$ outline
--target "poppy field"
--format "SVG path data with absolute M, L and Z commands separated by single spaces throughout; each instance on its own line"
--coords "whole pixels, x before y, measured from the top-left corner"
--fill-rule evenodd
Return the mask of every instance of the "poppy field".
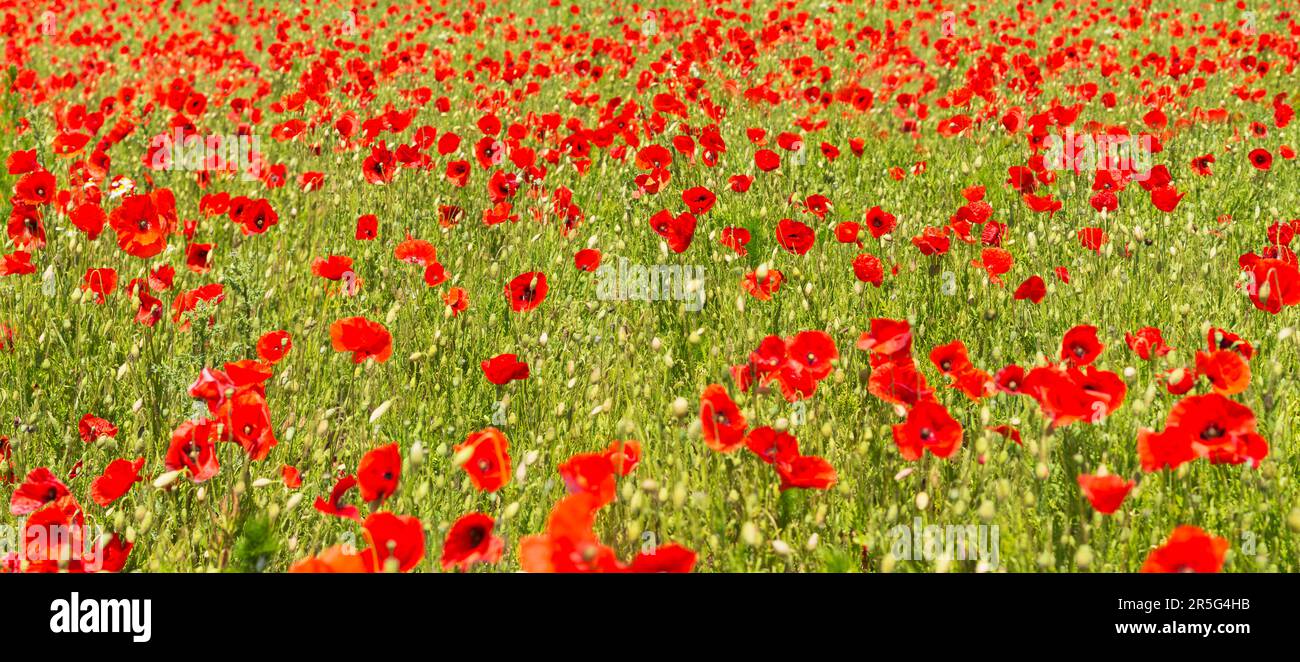
M 8 200 L 0 288 L 0 572 L 1286 572 L 1300 569 L 1299 300 L 1300 175 L 1293 104 L 1300 89 L 1300 12 L 1288 2 L 1054 0 L 1021 2 L 696 0 L 644 5 L 566 0 L 43 3 L 0 1 L 0 185 Z

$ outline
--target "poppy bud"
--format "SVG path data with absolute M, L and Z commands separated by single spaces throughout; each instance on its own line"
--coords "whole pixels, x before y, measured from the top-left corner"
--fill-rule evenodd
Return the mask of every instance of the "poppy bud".
M 1075 558 L 1076 565 L 1080 571 L 1085 571 L 1089 568 L 1094 557 L 1093 551 L 1089 545 L 1085 544 L 1079 547 L 1076 551 Z
M 176 471 L 168 471 L 157 476 L 153 482 L 153 486 L 157 489 L 166 489 L 176 482 L 183 471 L 178 470 Z
M 673 416 L 677 418 L 682 418 L 687 415 L 689 407 L 688 401 L 683 397 L 678 396 L 672 403 L 671 408 Z
M 915 506 L 917 509 L 923 511 L 927 509 L 930 504 L 930 497 L 926 492 L 922 491 L 917 493 L 914 500 Z

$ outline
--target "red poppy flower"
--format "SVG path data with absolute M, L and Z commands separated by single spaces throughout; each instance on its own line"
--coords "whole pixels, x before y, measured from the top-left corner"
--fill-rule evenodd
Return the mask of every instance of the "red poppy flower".
M 1131 490 L 1135 485 L 1134 481 L 1127 480 L 1115 475 L 1095 475 L 1081 474 L 1076 478 L 1085 497 L 1099 513 L 1108 515 L 1114 513 L 1120 506 Z
M 1214 573 L 1221 571 L 1230 544 L 1226 539 L 1210 535 L 1198 527 L 1187 525 L 1182 525 L 1176 528 L 1164 545 L 1152 551 L 1142 565 L 1141 573 L 1177 573 L 1181 572 Z
M 481 362 L 481 367 L 488 380 L 495 385 L 503 385 L 515 380 L 522 380 L 529 377 L 529 367 L 527 363 L 519 362 L 516 354 L 502 354 Z
M 286 464 L 281 467 L 281 474 L 284 485 L 289 489 L 299 489 L 302 485 L 302 479 L 300 471 L 296 467 Z
M 245 451 L 251 460 L 258 461 L 265 459 L 272 447 L 276 446 L 278 442 L 274 435 L 268 403 L 259 385 L 237 387 L 217 417 L 222 424 L 222 438 L 231 440 L 239 444 Z
M 596 502 L 602 506 L 613 501 L 615 497 L 616 481 L 616 471 L 609 455 L 602 453 L 580 453 L 572 456 L 565 462 L 559 465 L 558 470 L 565 484 L 567 491 L 571 494 L 583 492 L 591 494 L 596 497 Z
M 1108 242 L 1108 238 L 1107 234 L 1103 229 L 1094 227 L 1080 229 L 1077 234 L 1079 240 L 1083 247 L 1096 253 L 1100 253 L 1102 246 Z
M 413 516 L 399 516 L 389 512 L 381 511 L 370 515 L 362 525 L 369 547 L 360 554 L 368 572 L 408 571 L 416 567 L 425 556 L 425 540 L 423 527 L 419 519 Z
M 737 227 L 728 227 L 721 230 L 719 241 L 723 246 L 730 248 L 739 256 L 744 257 L 747 253 L 746 245 L 751 241 L 751 234 L 748 229 Z
M 268 200 L 260 198 L 255 200 L 251 200 L 241 208 L 231 207 L 231 219 L 235 224 L 240 226 L 242 234 L 246 236 L 261 234 L 265 232 L 271 227 L 278 224 L 278 216 Z
M 363 573 L 368 571 L 361 553 L 350 551 L 348 546 L 336 545 L 322 551 L 319 555 L 305 558 L 292 564 L 287 572 L 294 573 Z
M 962 427 L 941 404 L 931 401 L 919 402 L 910 410 L 904 423 L 892 425 L 893 436 L 903 458 L 909 461 L 919 460 L 927 450 L 938 458 L 948 458 L 960 448 L 963 435 Z
M 615 572 L 624 570 L 611 548 L 600 543 L 593 530 L 595 515 L 599 508 L 593 495 L 586 493 L 577 493 L 561 499 L 551 511 L 544 534 L 526 536 L 520 540 L 518 553 L 522 570 L 532 573 Z
M 394 248 L 394 257 L 400 261 L 424 266 L 437 262 L 437 253 L 435 248 L 429 241 L 413 238 L 408 236 Z
M 394 443 L 371 450 L 364 455 L 358 467 L 356 474 L 362 500 L 366 502 L 384 501 L 396 492 L 400 480 L 402 463 L 398 445 Z
M 922 234 L 912 238 L 912 242 L 924 256 L 945 255 L 950 250 L 950 229 L 946 226 L 941 228 L 929 227 L 923 228 Z
M 688 573 L 692 571 L 698 557 L 694 551 L 675 543 L 669 543 L 658 547 L 650 552 L 639 552 L 634 558 L 627 571 L 634 573 Z
M 503 539 L 493 535 L 495 521 L 490 517 L 481 513 L 469 513 L 459 518 L 450 528 L 445 538 L 440 562 L 443 569 L 449 571 L 456 568 L 466 572 L 476 563 L 496 564 L 500 559 L 504 549 Z
M 544 301 L 548 290 L 546 275 L 541 272 L 526 272 L 515 277 L 508 283 L 505 289 L 505 293 L 513 312 L 528 312 L 534 309 Z
M 1300 304 L 1300 271 L 1297 266 L 1280 259 L 1265 258 L 1256 260 L 1246 268 L 1250 279 L 1247 285 L 1247 292 L 1252 303 L 1259 309 L 1276 315 L 1285 306 Z
M 452 312 L 453 317 L 467 309 L 469 302 L 467 292 L 462 288 L 456 287 L 451 287 L 444 295 L 442 299 L 444 303 Z
M 372 357 L 379 363 L 387 362 L 392 352 L 392 336 L 384 325 L 358 316 L 335 321 L 330 328 L 330 336 L 333 349 L 338 352 L 352 352 L 353 363 L 362 363 Z
M 105 507 L 126 494 L 135 482 L 141 482 L 140 472 L 146 460 L 142 457 L 132 461 L 121 459 L 115 459 L 105 469 L 102 475 L 93 480 L 90 487 L 90 495 L 93 501 L 101 507 Z
M 318 496 L 314 503 L 314 507 L 317 511 L 327 514 L 356 521 L 360 524 L 361 520 L 359 509 L 355 505 L 344 504 L 342 500 L 346 493 L 357 486 L 358 480 L 355 475 L 348 475 L 340 478 L 332 488 L 328 499 Z
M 652 230 L 664 239 L 672 251 L 676 253 L 681 253 L 688 249 L 692 241 L 697 225 L 697 217 L 687 211 L 677 216 L 666 210 L 662 210 L 651 217 L 649 221 Z
M 948 376 L 957 375 L 965 372 L 973 367 L 968 356 L 968 351 L 964 343 L 960 340 L 955 340 L 946 345 L 936 346 L 930 353 L 929 358 L 941 374 Z
M 823 458 L 815 456 L 804 456 L 800 455 L 787 461 L 779 461 L 774 464 L 781 481 L 780 487 L 782 491 L 793 488 L 808 489 L 828 489 L 838 482 L 837 473 L 831 464 Z
M 377 228 L 378 220 L 376 215 L 372 214 L 365 214 L 358 217 L 356 222 L 355 239 L 365 241 L 375 240 L 377 234 Z
M 458 458 L 464 458 L 463 466 L 476 488 L 488 492 L 496 492 L 510 480 L 511 461 L 508 451 L 508 439 L 501 431 L 493 427 L 489 427 L 469 434 L 464 443 L 454 446 Z
M 10 507 L 11 514 L 15 516 L 27 515 L 69 494 L 67 486 L 63 483 L 46 467 L 40 467 L 30 471 L 23 482 L 15 488 L 11 496 Z
M 1229 350 L 1217 350 L 1213 352 L 1197 352 L 1195 367 L 1196 373 L 1209 379 L 1216 393 L 1224 395 L 1233 395 L 1244 391 L 1249 385 L 1251 378 L 1250 366 L 1239 353 Z
M 885 211 L 880 206 L 875 206 L 865 212 L 865 222 L 872 236 L 878 239 L 884 235 L 892 233 L 897 225 L 897 220 L 895 216 Z
M 85 529 L 84 513 L 74 497 L 66 494 L 56 499 L 51 500 L 30 515 L 23 525 L 22 553 L 27 563 L 26 572 L 84 572 Z
M 1174 349 L 1167 345 L 1158 327 L 1142 327 L 1136 334 L 1125 333 L 1125 342 L 1142 360 L 1149 360 L 1156 357 L 1163 357 Z
M 744 440 L 745 446 L 767 464 L 788 463 L 799 457 L 798 441 L 793 435 L 783 431 L 779 432 L 769 426 L 763 426 L 749 431 Z
M 36 170 L 20 177 L 14 186 L 14 198 L 16 202 L 34 206 L 48 204 L 53 201 L 57 188 L 57 183 L 55 177 L 47 171 L 41 170 Z
M 1019 430 L 1012 426 L 1003 424 L 1005 425 L 992 426 L 985 428 L 1013 441 L 1018 445 L 1023 445 L 1022 436 Z
M 1104 347 L 1100 342 L 1097 336 L 1097 327 L 1089 325 L 1077 325 L 1066 332 L 1063 338 L 1060 356 L 1061 360 L 1075 366 L 1084 366 L 1092 363 L 1100 354 Z
M 106 437 L 115 438 L 118 433 L 118 427 L 106 420 L 87 413 L 80 420 L 78 424 L 78 429 L 81 439 L 86 443 L 93 443 L 101 437 Z
M 708 188 L 701 186 L 696 186 L 683 191 L 682 196 L 683 201 L 691 213 L 698 216 L 706 213 L 711 210 L 716 201 L 716 196 Z
M 88 239 L 92 241 L 96 240 L 102 232 L 108 221 L 108 216 L 98 204 L 86 202 L 79 205 L 68 215 L 69 220 L 73 225 L 86 234 Z
M 40 210 L 35 207 L 16 202 L 11 211 L 7 229 L 8 235 L 17 249 L 29 251 L 43 248 L 46 244 L 46 231 Z
M 611 462 L 617 472 L 622 476 L 628 476 L 639 462 L 641 457 L 641 446 L 639 442 L 630 440 L 626 441 L 615 440 L 611 442 L 604 453 Z
M 718 384 L 710 384 L 703 392 L 700 399 L 700 418 L 704 441 L 709 448 L 719 452 L 732 452 L 744 444 L 747 425 L 745 417 L 726 391 L 724 387 Z
M 172 433 L 164 464 L 169 471 L 186 470 L 193 482 L 203 482 L 215 476 L 220 471 L 215 446 L 215 422 L 208 420 L 185 421 Z
M 440 263 L 434 262 L 425 267 L 422 278 L 427 287 L 436 287 L 447 281 L 447 277 L 444 266 Z
M 582 249 L 575 254 L 574 261 L 575 266 L 578 270 L 586 272 L 594 272 L 599 268 L 601 261 L 601 255 L 600 251 L 593 249 Z
M 777 169 L 780 165 L 780 158 L 778 154 L 770 149 L 759 149 L 754 156 L 755 165 L 760 171 L 767 172 Z
M 1256 431 L 1256 417 L 1249 407 L 1232 401 L 1216 392 L 1206 395 L 1188 396 L 1173 406 L 1167 418 L 1165 431 L 1158 433 L 1145 429 L 1138 432 L 1138 452 L 1143 470 L 1148 472 L 1160 470 L 1165 467 L 1174 468 L 1197 457 L 1204 457 L 1214 464 L 1237 464 L 1246 463 L 1255 468 L 1268 453 L 1268 444 Z
M 811 249 L 815 241 L 815 232 L 813 228 L 801 222 L 786 218 L 778 222 L 776 229 L 776 235 L 778 244 L 789 253 L 797 255 L 804 255 Z
M 1224 350 L 1231 350 L 1237 352 L 1246 360 L 1251 360 L 1254 355 L 1254 349 L 1252 344 L 1246 341 L 1236 334 L 1221 328 L 1212 327 L 1207 334 L 1207 344 L 1209 351 Z
M 881 260 L 873 255 L 864 253 L 856 256 L 852 264 L 855 277 L 860 281 L 871 284 L 878 288 L 882 285 L 884 277 L 884 269 Z
M 785 279 L 781 271 L 769 268 L 752 271 L 741 278 L 741 286 L 744 291 L 760 301 L 766 301 L 771 299 L 775 293 L 779 291 Z M 760 276 L 760 271 L 766 271 L 766 273 Z
M 1047 292 L 1044 280 L 1039 275 L 1032 275 L 1018 286 L 1013 295 L 1016 300 L 1029 300 L 1035 304 L 1040 303 L 1045 297 Z
M 119 206 L 109 216 L 109 225 L 117 235 L 119 248 L 134 257 L 145 258 L 160 254 L 167 244 L 167 238 L 171 230 L 157 208 L 152 197 L 148 195 L 127 195 Z
M 271 364 L 277 363 L 285 357 L 293 347 L 290 334 L 286 331 L 280 330 L 267 333 L 261 336 L 257 343 L 257 353 L 261 359 Z
M 1268 150 L 1261 148 L 1257 148 L 1248 153 L 1248 158 L 1252 166 L 1263 171 L 1268 171 L 1271 167 L 1273 160 L 1272 154 Z

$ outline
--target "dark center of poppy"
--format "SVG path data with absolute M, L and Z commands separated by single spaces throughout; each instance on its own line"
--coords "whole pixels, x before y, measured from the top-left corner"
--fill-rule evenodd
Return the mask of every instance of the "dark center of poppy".
M 54 500 L 58 498 L 58 490 L 54 487 L 50 487 L 46 494 L 45 499 L 46 502 Z
M 382 476 L 383 480 L 387 481 L 391 481 L 393 479 L 393 475 L 392 471 L 385 471 Z
M 1216 423 L 1213 422 L 1204 428 L 1200 435 L 1203 440 L 1212 440 L 1220 438 L 1225 435 L 1225 430 Z
M 1081 345 L 1074 345 L 1072 349 L 1073 353 L 1076 357 L 1080 358 L 1084 357 L 1087 353 L 1086 348 Z
M 137 224 L 138 229 L 142 232 L 146 231 L 150 228 L 146 219 L 140 219 Z
M 39 228 L 38 220 L 34 217 L 29 217 L 24 220 L 24 226 L 28 232 L 35 234 Z
M 481 527 L 472 527 L 468 532 L 468 539 L 471 547 L 478 547 L 486 537 L 486 531 Z
M 730 424 L 729 418 L 725 412 L 719 412 L 714 415 L 714 421 L 725 426 Z
M 940 367 L 942 371 L 947 372 L 951 370 L 952 365 L 950 360 L 946 359 L 941 362 Z
M 1010 380 L 1007 384 L 1007 388 L 1010 390 L 1017 390 L 1019 386 L 1018 382 L 1015 380 Z
M 930 427 L 926 427 L 921 429 L 919 433 L 920 439 L 924 442 L 928 442 L 933 440 L 935 436 L 934 432 Z

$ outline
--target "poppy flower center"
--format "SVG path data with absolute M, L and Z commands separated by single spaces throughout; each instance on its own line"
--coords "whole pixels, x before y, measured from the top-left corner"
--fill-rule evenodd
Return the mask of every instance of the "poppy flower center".
M 924 442 L 928 442 L 933 440 L 935 436 L 934 432 L 930 427 L 925 427 L 920 430 L 919 435 L 920 439 Z
M 715 422 L 724 425 L 729 425 L 730 423 L 729 418 L 725 412 L 718 412 L 714 417 Z
M 1072 350 L 1074 355 L 1079 358 L 1083 357 L 1087 354 L 1087 350 L 1081 345 L 1074 345 Z
M 385 471 L 382 476 L 383 480 L 388 481 L 389 481 L 393 479 L 393 475 L 391 471 Z
M 1012 380 L 1007 383 L 1007 388 L 1010 390 L 1017 390 L 1019 386 L 1018 381 Z
M 808 365 L 814 365 L 817 363 L 817 359 L 816 355 L 810 352 L 806 358 Z
M 486 532 L 480 527 L 473 527 L 468 532 L 467 536 L 471 547 L 477 547 L 482 543 L 486 536 Z
M 1200 437 L 1204 440 L 1211 440 L 1220 438 L 1225 435 L 1225 430 L 1216 423 L 1211 423 L 1201 432 Z
M 44 500 L 47 502 L 52 501 L 58 498 L 58 493 L 57 488 L 51 486 L 47 492 Z
M 148 223 L 146 219 L 140 219 L 137 224 L 139 231 L 143 232 L 148 230 Z
M 945 360 L 941 362 L 940 366 L 943 371 L 946 372 L 950 371 L 952 366 L 950 360 L 945 359 Z
M 28 217 L 24 222 L 24 226 L 28 232 L 35 234 L 38 230 L 39 226 L 37 219 L 33 217 Z

